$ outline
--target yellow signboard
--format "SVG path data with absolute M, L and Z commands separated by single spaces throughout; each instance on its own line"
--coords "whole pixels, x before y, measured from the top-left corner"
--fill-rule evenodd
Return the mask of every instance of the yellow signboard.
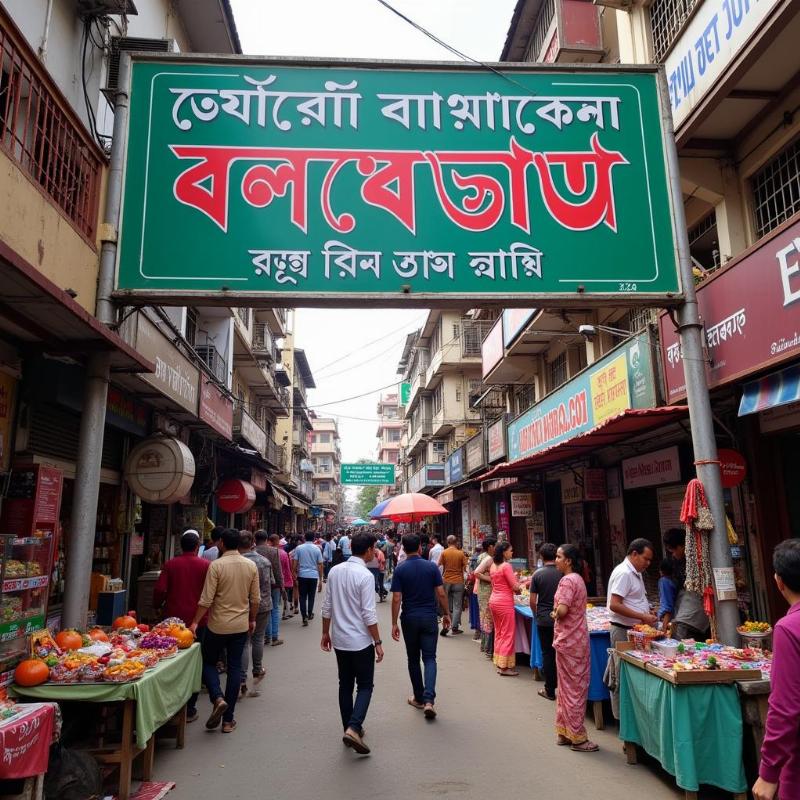
M 591 399 L 595 425 L 598 425 L 631 407 L 628 379 L 626 355 L 622 354 L 602 369 L 596 371 L 590 376 L 591 392 Z

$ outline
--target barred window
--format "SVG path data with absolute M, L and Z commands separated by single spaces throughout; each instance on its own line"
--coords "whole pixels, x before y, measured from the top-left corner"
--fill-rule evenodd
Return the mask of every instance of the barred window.
M 752 178 L 755 224 L 757 237 L 761 238 L 800 210 L 800 137 L 779 153 L 758 172 Z
M 565 351 L 548 364 L 549 389 L 551 392 L 566 382 L 568 378 L 567 355 Z
M 691 257 L 707 272 L 712 272 L 720 266 L 720 255 L 718 241 L 716 212 L 712 210 L 707 216 L 702 219 L 692 228 L 688 232 Z
M 545 0 L 537 18 L 525 58 L 526 61 L 534 62 L 538 60 L 544 46 L 548 32 L 555 14 L 555 4 L 554 0 Z
M 693 10 L 700 0 L 654 0 L 650 12 L 654 57 L 655 63 L 662 63 L 665 56 L 683 29 Z

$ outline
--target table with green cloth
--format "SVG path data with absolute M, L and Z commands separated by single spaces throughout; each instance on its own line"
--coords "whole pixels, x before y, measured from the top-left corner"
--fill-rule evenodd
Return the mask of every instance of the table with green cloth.
M 34 687 L 21 687 L 14 684 L 10 689 L 11 694 L 37 700 L 79 702 L 106 704 L 121 703 L 123 714 L 121 743 L 119 748 L 101 748 L 94 753 L 102 763 L 120 764 L 119 800 L 127 800 L 130 790 L 132 761 L 144 752 L 143 778 L 149 779 L 154 751 L 154 734 L 161 727 L 180 715 L 178 741 L 178 747 L 182 746 L 185 723 L 185 706 L 191 694 L 200 690 L 202 667 L 201 648 L 197 642 L 189 648 L 179 651 L 174 657 L 162 660 L 155 668 L 144 673 L 138 680 L 125 683 L 60 684 L 48 683 Z
M 622 660 L 619 664 L 620 716 L 620 737 L 626 744 L 633 743 L 640 746 L 674 776 L 679 787 L 690 793 L 697 792 L 700 784 L 708 784 L 744 797 L 747 787 L 742 759 L 743 727 L 740 703 L 736 687 L 732 684 L 690 684 L 678 685 Z

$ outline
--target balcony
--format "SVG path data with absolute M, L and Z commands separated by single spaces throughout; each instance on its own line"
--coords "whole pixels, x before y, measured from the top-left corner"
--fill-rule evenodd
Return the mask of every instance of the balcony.
M 255 322 L 253 325 L 252 342 L 251 344 L 254 355 L 264 359 L 271 363 L 277 363 L 279 359 L 273 335 L 266 323 L 262 322 Z
M 12 20 L 0 5 L 0 149 L 24 172 L 29 176 L 82 236 L 94 247 L 95 243 L 101 176 L 105 157 L 33 52 Z
M 430 436 L 432 432 L 431 421 L 429 420 L 424 420 L 415 428 L 409 430 L 408 438 L 407 451 L 408 453 L 412 453 L 424 438 Z
M 213 345 L 207 344 L 194 346 L 195 351 L 200 359 L 206 364 L 216 379 L 224 385 L 228 385 L 227 375 L 228 371 L 227 362 Z
M 266 406 L 278 417 L 288 417 L 291 398 L 285 386 L 279 385 L 284 382 L 285 373 L 275 361 L 274 352 L 270 355 L 263 350 L 256 350 L 255 341 L 251 342 L 250 338 L 243 329 L 240 318 L 236 316 L 237 321 L 234 342 L 234 366 L 247 384 L 255 393 L 260 404 Z M 263 347 L 267 347 L 263 329 L 258 334 L 261 338 L 259 343 Z M 253 340 L 257 338 L 256 323 L 253 334 Z
M 313 503 L 317 505 L 336 506 L 337 504 L 336 494 L 332 491 L 323 492 L 316 489 L 313 494 Z
M 271 332 L 277 339 L 286 335 L 287 317 L 287 310 L 282 308 L 260 308 L 254 310 L 255 323 L 265 323 Z
M 461 354 L 462 358 L 474 358 L 479 359 L 482 355 L 481 345 L 483 340 L 494 325 L 494 321 L 476 320 L 471 320 L 463 319 L 461 325 Z
M 321 443 L 315 442 L 311 444 L 311 454 L 337 454 L 338 452 L 337 446 L 333 442 L 325 443 Z
M 286 457 L 284 447 L 275 442 L 271 437 L 267 437 L 265 453 L 265 460 L 279 471 L 283 471 L 285 468 Z

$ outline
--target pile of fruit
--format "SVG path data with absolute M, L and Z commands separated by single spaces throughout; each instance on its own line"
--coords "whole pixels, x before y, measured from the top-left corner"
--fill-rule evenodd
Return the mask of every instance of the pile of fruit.
M 745 636 L 765 636 L 769 634 L 772 629 L 769 623 L 765 622 L 751 621 L 747 621 L 738 627 L 739 633 Z
M 174 618 L 158 625 L 151 631 L 149 626 L 137 624 L 134 613 L 116 619 L 109 633 L 98 626 L 84 633 L 74 630 L 62 630 L 53 638 L 46 630 L 31 637 L 31 658 L 21 662 L 15 670 L 15 682 L 21 686 L 35 686 L 48 681 L 58 683 L 99 682 L 125 682 L 135 680 L 163 659 L 173 656 L 178 650 L 190 647 L 195 637 L 181 620 Z

